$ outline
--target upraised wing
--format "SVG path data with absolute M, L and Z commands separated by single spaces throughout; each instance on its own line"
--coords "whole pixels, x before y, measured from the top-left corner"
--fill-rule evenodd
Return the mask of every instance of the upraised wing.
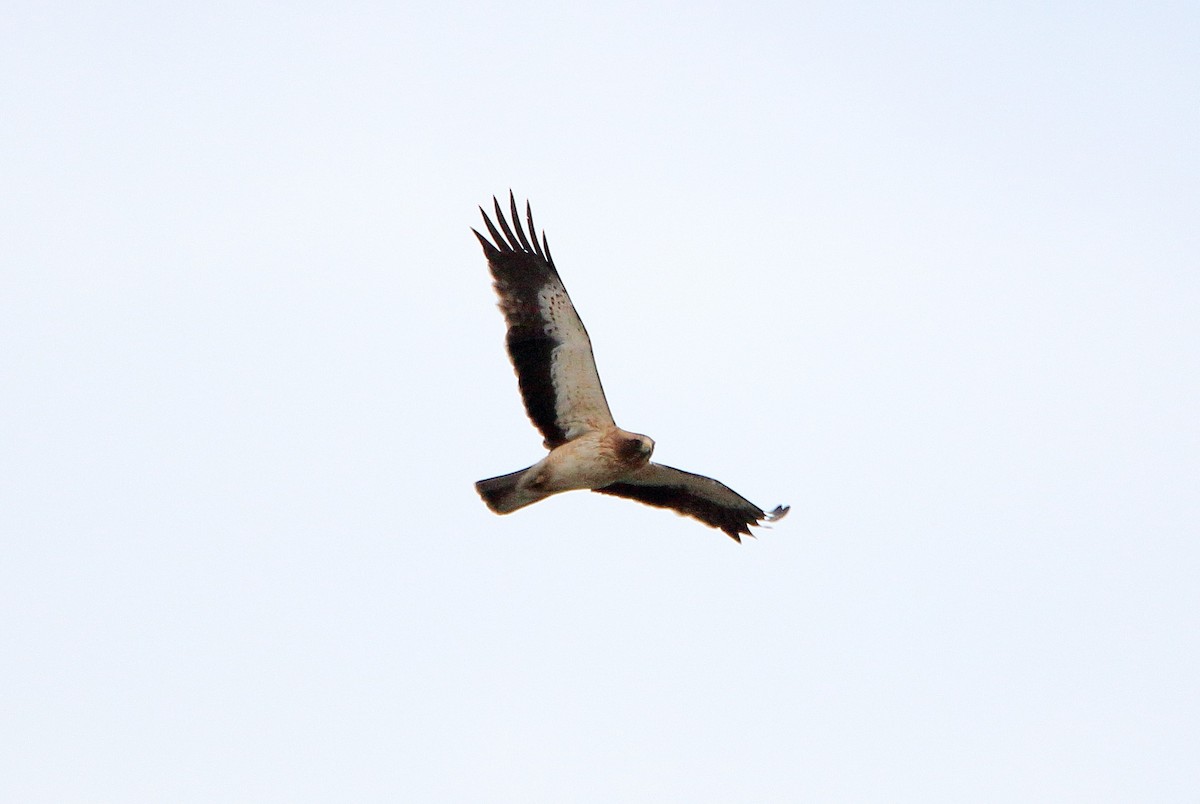
M 545 446 L 550 450 L 591 430 L 615 426 L 598 376 L 589 337 L 554 266 L 544 232 L 539 246 L 529 203 L 526 211 L 529 239 L 522 228 L 515 199 L 510 190 L 511 229 L 497 199 L 493 199 L 500 232 L 480 207 L 491 241 L 473 229 L 484 250 L 507 325 L 506 347 L 516 372 L 527 415 L 544 437 Z
M 651 463 L 626 480 L 593 490 L 599 493 L 627 498 L 658 507 L 671 509 L 722 531 L 740 543 L 740 534 L 751 535 L 750 526 L 778 520 L 788 513 L 790 506 L 779 506 L 767 513 L 723 484 L 711 478 L 687 472 L 656 463 Z

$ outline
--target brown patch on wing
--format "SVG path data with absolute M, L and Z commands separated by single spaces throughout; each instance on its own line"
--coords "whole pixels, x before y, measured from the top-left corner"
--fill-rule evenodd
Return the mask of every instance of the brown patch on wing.
M 768 513 L 716 480 L 655 463 L 651 463 L 626 480 L 593 490 L 599 493 L 632 499 L 652 506 L 671 509 L 682 515 L 691 517 L 720 530 L 740 543 L 742 534 L 752 536 L 750 526 L 776 520 L 786 515 L 790 507 L 780 506 Z

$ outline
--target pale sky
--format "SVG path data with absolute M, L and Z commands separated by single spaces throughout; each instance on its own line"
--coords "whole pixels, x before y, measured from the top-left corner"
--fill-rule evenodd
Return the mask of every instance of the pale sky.
M 18 802 L 1196 801 L 1200 776 L 1200 9 L 1191 4 L 667 4 L 395 4 L 191 5 L 8 3 L 0 21 L 0 547 L 0 800 Z M 480 205 L 511 188 L 532 206 L 587 327 L 618 424 L 656 439 L 658 461 L 719 478 L 763 507 L 791 503 L 791 515 L 744 545 L 667 511 L 578 491 L 499 518 L 480 503 L 472 482 L 531 464 L 544 454 L 520 404 L 484 259 L 472 234 Z

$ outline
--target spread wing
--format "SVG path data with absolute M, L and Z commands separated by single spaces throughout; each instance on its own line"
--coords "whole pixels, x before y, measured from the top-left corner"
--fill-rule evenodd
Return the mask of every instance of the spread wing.
M 718 529 L 740 542 L 740 534 L 751 535 L 750 526 L 780 519 L 791 509 L 787 506 L 779 506 L 767 513 L 723 484 L 713 479 L 654 463 L 650 463 L 626 480 L 593 490 L 599 493 L 627 498 L 658 507 L 671 509 Z
M 507 325 L 506 347 L 518 377 L 520 389 L 528 416 L 542 434 L 547 448 L 552 449 L 588 431 L 615 426 L 601 385 L 587 333 L 554 266 L 544 232 L 539 246 L 530 208 L 527 202 L 528 239 L 522 228 L 515 199 L 510 190 L 511 229 L 497 200 L 493 198 L 499 232 L 484 210 L 480 208 L 491 241 L 473 229 L 484 250 Z

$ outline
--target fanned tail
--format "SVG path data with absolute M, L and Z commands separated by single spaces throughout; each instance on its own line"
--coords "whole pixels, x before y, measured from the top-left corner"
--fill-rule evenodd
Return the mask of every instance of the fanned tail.
M 477 491 L 489 509 L 498 514 L 508 514 L 545 498 L 547 494 L 519 486 L 521 480 L 528 468 L 516 472 L 479 481 L 475 485 Z

